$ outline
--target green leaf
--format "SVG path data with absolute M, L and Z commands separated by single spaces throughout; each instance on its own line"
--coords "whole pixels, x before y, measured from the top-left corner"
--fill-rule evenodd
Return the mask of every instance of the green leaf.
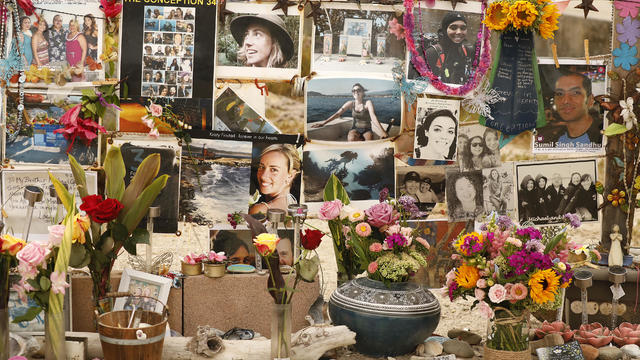
M 31 306 L 33 307 L 29 307 L 27 311 L 22 315 L 16 317 L 11 321 L 14 323 L 27 322 L 31 321 L 36 318 L 36 316 L 40 314 L 43 310 L 40 306 Z
M 130 211 L 129 210 L 122 220 L 122 224 L 126 226 L 129 232 L 132 233 L 142 219 L 147 213 L 149 208 L 165 186 L 169 176 L 165 174 L 159 177 L 140 194 L 135 201 Z
M 325 186 L 323 195 L 324 201 L 330 201 L 338 199 L 341 200 L 344 205 L 348 205 L 350 202 L 348 195 L 346 191 L 338 178 L 332 173 L 330 177 Z
M 113 77 L 115 73 L 115 63 L 114 61 L 110 61 L 108 64 L 109 68 L 109 72 L 108 77 Z
M 97 115 L 98 111 L 97 107 L 95 103 L 89 103 L 85 105 L 86 112 L 87 111 L 88 111 L 92 114 L 93 114 Z
M 623 212 L 628 213 L 629 211 L 629 207 L 628 203 L 625 202 L 624 204 L 620 205 L 620 208 Z
M 149 186 L 157 175 L 159 171 L 161 163 L 161 156 L 157 152 L 148 156 L 142 161 L 130 183 L 126 188 L 122 197 L 121 201 L 123 208 L 118 217 L 121 221 L 131 209 L 133 204 L 143 190 Z
M 27 283 L 32 286 L 35 290 L 36 291 L 37 291 L 41 290 L 39 282 L 34 279 L 31 279 L 27 280 Z
M 116 223 L 109 226 L 111 226 L 111 236 L 113 237 L 114 241 L 125 241 L 128 237 L 129 233 L 124 225 L 120 223 Z
M 82 91 L 82 95 L 88 98 L 93 101 L 97 100 L 98 97 L 92 87 L 87 89 L 83 89 Z
M 73 201 L 73 197 L 66 188 L 54 175 L 49 172 L 49 177 L 53 184 L 57 194 L 68 213 L 71 209 Z
M 50 279 L 44 276 L 41 276 L 39 281 L 41 289 L 44 291 L 48 291 L 50 289 L 51 283 Z
M 604 134 L 607 136 L 612 136 L 619 135 L 624 133 L 628 130 L 625 125 L 624 125 L 617 123 L 612 123 L 605 129 Z
M 556 246 L 566 235 L 566 231 L 562 231 L 558 233 L 546 244 L 544 254 L 547 254 L 556 247 Z
M 111 146 L 109 149 L 105 158 L 104 167 L 106 179 L 106 197 L 116 199 L 120 201 L 125 190 L 125 185 L 124 178 L 126 171 L 120 148 L 116 146 Z
M 137 256 L 137 251 L 135 242 L 128 239 L 124 242 L 123 246 L 126 251 L 130 254 L 135 256 L 136 254 Z
M 79 268 L 83 267 L 82 265 L 85 260 L 87 253 L 86 249 L 85 249 L 84 245 L 78 243 L 74 243 L 71 248 L 69 263 L 69 267 L 70 266 L 74 268 Z
M 122 98 L 128 98 L 128 86 L 126 82 L 124 83 L 122 83 Z
M 87 190 L 86 175 L 85 171 L 77 161 L 73 155 L 69 154 L 68 156 L 73 176 L 81 198 L 83 198 L 89 195 Z
M 615 163 L 618 167 L 624 168 L 624 163 L 619 157 L 615 157 L 613 158 Z
M 137 244 L 149 244 L 150 235 L 148 231 L 146 229 L 136 228 L 133 232 L 131 237 L 135 242 Z

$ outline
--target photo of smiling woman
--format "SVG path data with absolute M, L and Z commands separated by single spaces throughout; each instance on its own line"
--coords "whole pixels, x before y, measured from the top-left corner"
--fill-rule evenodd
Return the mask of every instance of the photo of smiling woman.
M 246 66 L 258 67 L 277 68 L 284 67 L 285 63 L 293 57 L 294 47 L 293 39 L 287 30 L 283 19 L 276 15 L 270 14 L 257 14 L 255 15 L 244 15 L 236 17 L 231 21 L 230 28 L 233 37 L 240 47 L 237 53 L 238 60 Z
M 258 144 L 254 144 L 253 154 L 254 162 L 252 169 L 252 182 L 250 191 L 253 195 L 257 191 L 259 195 L 254 203 L 249 208 L 249 214 L 261 213 L 266 214 L 267 210 L 275 208 L 282 209 L 286 211 L 289 204 L 293 204 L 298 202 L 300 183 L 299 175 L 301 171 L 301 161 L 299 153 L 295 146 L 291 144 L 267 144 L 263 147 Z
M 442 160 L 453 160 L 456 152 L 457 119 L 451 111 L 447 109 L 439 109 L 429 113 L 420 119 L 415 131 L 415 142 L 414 157 L 419 159 Z
M 460 172 L 454 169 L 446 172 L 446 195 L 448 211 L 448 216 L 450 221 L 473 220 L 484 213 L 483 200 L 483 176 L 481 171 Z

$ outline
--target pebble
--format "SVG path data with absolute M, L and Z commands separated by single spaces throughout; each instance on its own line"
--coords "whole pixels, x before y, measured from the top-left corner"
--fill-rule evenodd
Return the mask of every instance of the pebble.
M 445 337 L 439 336 L 431 336 L 424 341 L 436 341 L 442 344 L 443 343 L 448 340 L 450 340 L 450 339 Z
M 591 345 L 587 344 L 580 344 L 585 360 L 596 360 L 599 354 L 599 353 L 598 349 Z
M 446 353 L 453 354 L 459 357 L 466 358 L 470 358 L 474 357 L 474 352 L 471 346 L 467 342 L 459 340 L 453 339 L 454 340 L 449 340 L 443 343 L 443 348 Z
M 424 343 L 423 353 L 418 355 L 427 356 L 436 356 L 440 355 L 443 351 L 443 345 L 439 342 L 432 340 L 433 341 L 428 341 L 424 342 Z
M 479 345 L 482 340 L 482 336 L 466 330 L 462 329 L 455 328 L 450 330 L 449 330 L 447 334 L 449 338 L 458 338 L 472 345 Z
M 616 347 L 612 346 L 606 346 L 599 349 L 599 354 L 598 359 L 605 360 L 619 360 L 623 358 L 623 351 Z
M 564 344 L 564 340 L 561 334 L 557 333 L 552 334 L 548 334 L 542 339 L 534 341 L 530 341 L 531 354 L 536 354 L 536 349 L 560 345 Z
M 621 350 L 627 355 L 633 358 L 640 358 L 640 346 L 639 346 L 635 344 L 629 344 L 621 347 Z

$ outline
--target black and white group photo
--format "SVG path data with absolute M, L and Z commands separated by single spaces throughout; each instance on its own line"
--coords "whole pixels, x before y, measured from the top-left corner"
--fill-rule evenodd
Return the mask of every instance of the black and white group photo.
M 411 196 L 416 202 L 421 211 L 432 211 L 436 203 L 444 202 L 445 196 L 445 172 L 444 167 L 432 166 L 400 166 L 396 168 L 396 194 Z

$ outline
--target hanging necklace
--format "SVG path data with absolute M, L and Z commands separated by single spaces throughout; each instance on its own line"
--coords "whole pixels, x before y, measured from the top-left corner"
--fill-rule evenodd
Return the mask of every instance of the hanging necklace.
M 21 33 L 22 31 L 20 24 L 19 16 L 18 11 L 18 6 L 15 2 L 12 10 L 12 14 L 14 22 L 14 29 L 16 29 L 13 33 L 13 37 L 17 45 L 16 48 L 19 60 L 17 70 L 19 76 L 18 80 L 19 84 L 19 103 L 17 107 L 17 131 L 19 131 L 22 126 L 22 120 L 24 108 L 24 84 L 26 80 L 26 76 L 23 70 L 23 60 L 22 47 L 24 43 L 18 35 L 19 30 Z
M 476 36 L 475 56 L 472 65 L 471 75 L 465 84 L 459 87 L 454 87 L 444 84 L 431 70 L 426 62 L 424 57 L 420 55 L 416 48 L 413 36 L 414 24 L 415 19 L 413 14 L 414 0 L 404 0 L 405 10 L 404 18 L 405 32 L 407 35 L 405 38 L 406 44 L 410 52 L 411 62 L 420 75 L 427 78 L 434 87 L 440 91 L 448 95 L 462 96 L 475 89 L 487 72 L 491 63 L 490 33 L 483 22 Z M 486 0 L 482 0 L 481 4 L 482 20 L 484 20 L 486 4 Z M 421 10 L 419 5 L 420 25 L 420 35 L 423 36 L 421 17 Z

